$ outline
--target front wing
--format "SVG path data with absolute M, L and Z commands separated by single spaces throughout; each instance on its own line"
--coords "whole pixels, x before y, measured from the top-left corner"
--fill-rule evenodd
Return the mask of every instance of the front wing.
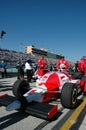
M 27 103 L 27 106 L 26 104 L 24 110 L 23 108 L 24 112 L 25 112 L 31 115 L 46 119 L 50 119 L 55 116 L 58 112 L 58 105 L 53 105 L 46 103 L 33 101 L 31 103 Z M 7 106 L 14 101 L 16 101 L 16 97 L 8 95 L 9 94 L 4 94 L 0 96 L 0 106 L 5 106 L 6 107 Z M 21 109 L 20 107 L 19 111 Z

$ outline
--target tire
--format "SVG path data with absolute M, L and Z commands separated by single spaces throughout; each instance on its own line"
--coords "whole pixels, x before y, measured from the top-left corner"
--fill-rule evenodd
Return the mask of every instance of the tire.
M 23 97 L 23 93 L 24 95 L 29 89 L 29 83 L 24 80 L 16 80 L 13 86 L 13 91 L 14 97 L 15 95 L 18 99 L 19 98 Z
M 73 83 L 65 83 L 63 86 L 61 93 L 61 102 L 63 106 L 64 107 L 70 109 L 72 109 L 76 107 L 77 105 L 77 96 L 78 98 L 77 94 L 78 96 L 78 91 L 76 85 Z

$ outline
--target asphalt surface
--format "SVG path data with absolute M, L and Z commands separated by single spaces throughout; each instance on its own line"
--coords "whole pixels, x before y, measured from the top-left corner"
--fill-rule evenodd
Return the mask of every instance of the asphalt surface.
M 20 130 L 18 129 L 25 130 L 85 130 L 86 128 L 86 97 L 85 97 L 77 108 L 73 110 L 71 110 L 63 108 L 59 100 L 51 102 L 51 104 L 57 104 L 58 102 L 58 113 L 51 121 L 39 118 L 28 114 L 22 113 L 19 112 L 15 110 L 10 112 L 6 111 L 5 107 L 4 106 L 0 106 L 0 130 Z M 0 95 L 7 93 L 7 94 L 12 95 L 13 95 L 12 91 L 12 87 L 14 83 L 17 79 L 15 76 L 14 78 L 10 78 L 0 79 Z M 30 86 L 35 87 L 35 82 L 31 83 L 30 82 Z

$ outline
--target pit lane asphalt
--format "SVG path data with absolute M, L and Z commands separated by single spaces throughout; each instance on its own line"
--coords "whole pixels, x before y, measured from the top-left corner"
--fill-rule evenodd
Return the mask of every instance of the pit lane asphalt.
M 16 110 L 9 112 L 7 112 L 3 106 L 0 106 L 0 130 L 17 130 L 21 129 L 22 130 L 53 130 L 84 130 L 86 129 L 86 99 L 85 97 L 82 103 L 81 103 L 77 109 L 73 110 L 66 109 L 62 107 L 59 101 L 55 102 L 56 101 L 52 102 L 54 104 L 58 102 L 58 105 L 59 111 L 55 117 L 50 121 L 45 121 L 47 120 L 42 119 L 26 114 L 17 112 Z M 7 94 L 12 95 L 12 87 L 14 83 L 17 79 L 15 76 L 14 78 L 12 78 L 0 79 L 0 95 L 7 93 Z M 35 82 L 31 83 L 30 82 L 30 86 L 35 86 Z

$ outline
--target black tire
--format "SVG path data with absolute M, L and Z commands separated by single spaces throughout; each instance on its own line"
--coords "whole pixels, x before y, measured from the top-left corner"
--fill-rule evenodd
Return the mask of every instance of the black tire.
M 14 97 L 15 95 L 18 99 L 19 98 L 23 97 L 23 93 L 24 95 L 29 89 L 29 83 L 24 80 L 16 80 L 13 86 L 13 91 Z
M 73 83 L 65 83 L 62 88 L 61 95 L 61 102 L 63 106 L 64 107 L 70 109 L 72 109 L 76 107 L 77 105 L 77 99 L 78 91 L 76 85 Z

